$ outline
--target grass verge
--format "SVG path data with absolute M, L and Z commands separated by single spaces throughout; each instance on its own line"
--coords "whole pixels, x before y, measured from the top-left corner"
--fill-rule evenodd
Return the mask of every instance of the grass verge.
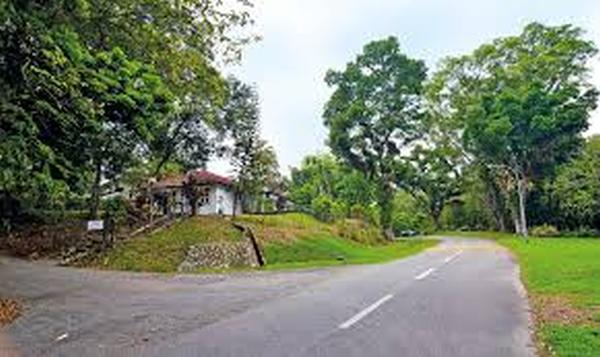
M 417 253 L 436 244 L 438 241 L 417 239 L 405 240 L 390 243 L 381 236 L 380 230 L 356 220 L 346 220 L 332 224 L 327 224 L 317 220 L 311 216 L 297 213 L 260 216 L 251 215 L 239 217 L 240 221 L 251 226 L 260 240 L 268 263 L 265 269 L 279 269 L 302 268 L 348 264 L 363 264 L 389 261 Z
M 184 259 L 189 246 L 200 243 L 215 241 L 238 241 L 243 239 L 242 233 L 221 218 L 204 216 L 200 216 L 183 220 L 168 228 L 143 237 L 133 239 L 119 244 L 107 254 L 98 258 L 93 262 L 93 266 L 116 270 L 156 272 L 176 272 L 179 264 Z
M 496 240 L 500 244 L 510 249 L 517 257 L 521 267 L 521 276 L 530 296 L 530 300 L 534 308 L 537 328 L 537 335 L 546 353 L 562 357 L 593 357 L 600 356 L 600 239 L 588 238 L 531 238 L 527 240 L 510 234 L 491 232 L 484 233 L 480 232 L 448 232 L 439 235 L 477 237 Z
M 404 257 L 421 251 L 436 244 L 433 240 L 412 239 L 390 243 L 382 237 L 380 230 L 358 220 L 348 220 L 331 224 L 322 222 L 309 215 L 297 213 L 276 215 L 244 215 L 236 218 L 237 221 L 251 227 L 259 241 L 267 261 L 266 270 L 315 267 L 348 264 L 359 264 L 383 262 Z M 93 261 L 91 266 L 116 270 L 157 272 L 176 272 L 190 245 L 206 242 L 223 241 L 237 241 L 244 239 L 241 233 L 232 226 L 230 222 L 218 217 L 194 217 L 180 222 L 159 232 L 118 244 L 114 249 Z M 206 272 L 212 270 L 199 268 L 197 272 Z

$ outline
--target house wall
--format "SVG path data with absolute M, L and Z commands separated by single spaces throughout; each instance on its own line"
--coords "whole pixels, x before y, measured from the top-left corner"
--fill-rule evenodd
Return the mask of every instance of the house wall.
M 232 191 L 228 188 L 224 186 L 218 185 L 214 185 L 210 188 L 209 197 L 209 202 L 204 205 L 199 205 L 197 209 L 197 214 L 202 215 L 220 214 L 229 215 L 233 215 L 233 210 L 234 196 Z M 237 204 L 236 214 L 241 214 L 240 204 Z

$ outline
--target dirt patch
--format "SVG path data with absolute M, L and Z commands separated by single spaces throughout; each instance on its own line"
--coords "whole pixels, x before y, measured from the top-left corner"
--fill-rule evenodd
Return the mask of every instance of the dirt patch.
M 534 302 L 536 309 L 536 313 L 538 320 L 542 323 L 575 324 L 579 324 L 593 321 L 591 312 L 576 308 L 569 301 L 568 297 L 560 296 L 540 295 L 534 297 Z
M 0 326 L 6 325 L 10 323 L 20 316 L 22 308 L 18 301 L 11 299 L 0 299 Z

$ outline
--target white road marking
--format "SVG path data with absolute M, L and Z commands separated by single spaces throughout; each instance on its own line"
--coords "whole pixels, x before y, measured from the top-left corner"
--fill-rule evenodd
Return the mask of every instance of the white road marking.
M 435 268 L 429 268 L 429 269 L 420 274 L 415 277 L 415 280 L 421 280 L 423 279 L 435 271 Z
M 366 308 L 355 315 L 348 320 L 338 326 L 341 329 L 347 329 L 365 317 L 387 301 L 393 298 L 393 295 L 389 294 L 382 298 Z
M 58 342 L 63 340 L 67 338 L 68 337 L 68 333 L 64 333 L 62 334 L 55 339 L 56 342 Z
M 456 253 L 451 256 L 447 257 L 444 261 L 445 264 L 449 263 L 451 261 L 460 255 L 463 251 L 462 249 L 460 250 Z

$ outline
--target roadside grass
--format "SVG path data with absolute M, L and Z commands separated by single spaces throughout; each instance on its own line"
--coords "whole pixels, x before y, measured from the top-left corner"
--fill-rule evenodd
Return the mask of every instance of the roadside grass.
M 401 258 L 421 251 L 436 244 L 435 240 L 410 239 L 391 243 L 385 240 L 378 229 L 358 220 L 347 220 L 331 224 L 322 222 L 307 214 L 295 213 L 277 215 L 244 215 L 236 217 L 236 221 L 252 228 L 266 257 L 267 264 L 263 269 L 268 270 L 302 268 L 348 264 L 361 264 L 383 262 Z M 240 231 L 234 228 L 229 221 L 219 217 L 196 217 L 183 220 L 170 227 L 155 233 L 120 243 L 115 248 L 91 262 L 91 266 L 105 269 L 135 271 L 174 273 L 184 258 L 189 246 L 203 242 L 226 241 L 237 241 L 245 239 Z M 197 272 L 222 272 L 224 269 L 198 269 Z
M 238 220 L 252 227 L 263 248 L 267 262 L 265 269 L 269 270 L 316 267 L 349 264 L 365 264 L 389 261 L 417 253 L 436 244 L 438 241 L 418 239 L 402 240 L 390 243 L 383 238 L 379 229 L 368 225 L 359 220 L 345 220 L 330 224 L 322 222 L 309 215 L 298 213 L 290 213 L 278 215 L 241 215 Z
M 600 325 L 597 314 L 600 310 L 600 240 L 591 238 L 534 238 L 527 241 L 517 238 L 498 241 L 499 243 L 511 249 L 517 256 L 521 266 L 523 279 L 528 290 L 532 296 L 539 324 L 539 337 L 558 357 L 585 357 L 600 356 Z
M 521 269 L 521 277 L 528 291 L 535 313 L 539 339 L 552 354 L 561 357 L 593 357 L 600 356 L 600 238 L 530 238 L 526 240 L 511 234 L 492 232 L 444 232 L 437 235 L 464 237 L 477 237 L 496 240 L 500 244 L 510 249 L 518 259 Z
M 108 269 L 119 270 L 157 272 L 176 272 L 178 266 L 185 257 L 187 250 L 191 245 L 212 241 L 238 241 L 243 239 L 242 233 L 229 224 L 224 224 L 224 219 L 216 217 L 200 216 L 183 220 L 170 227 L 146 236 L 133 239 L 119 244 L 107 254 L 96 259 L 91 265 Z
M 278 269 L 301 268 L 350 264 L 364 264 L 390 261 L 414 254 L 435 245 L 438 241 L 418 239 L 398 241 L 380 245 L 365 245 L 325 233 L 319 234 L 290 241 L 276 241 L 265 243 L 264 248 L 268 263 L 265 269 Z

